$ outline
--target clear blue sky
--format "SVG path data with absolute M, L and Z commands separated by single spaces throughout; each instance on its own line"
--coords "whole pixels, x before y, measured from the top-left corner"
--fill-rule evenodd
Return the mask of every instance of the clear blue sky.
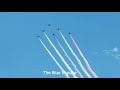
M 58 31 L 56 30 L 58 27 L 61 28 L 61 32 L 63 33 L 73 49 L 78 56 L 80 58 L 79 54 L 71 41 L 69 37 L 68 32 L 71 32 L 74 38 L 81 49 L 83 53 L 87 59 L 91 67 L 98 76 L 98 77 L 105 78 L 109 78 L 120 77 L 120 56 L 119 52 L 120 46 L 120 13 L 110 12 L 104 12 L 106 13 L 100 12 L 66 12 L 12 12 L 1 12 L 0 15 L 0 77 L 11 77 L 40 78 L 44 78 L 48 77 L 52 78 L 56 78 L 58 77 L 63 78 L 66 76 L 62 75 L 45 75 L 44 76 L 43 71 L 61 71 L 43 47 L 36 36 L 36 35 L 40 35 L 40 37 L 63 67 L 65 68 L 63 64 L 60 61 L 60 59 L 54 51 L 53 49 L 47 41 L 41 30 L 45 28 L 46 32 L 58 49 L 59 50 L 61 50 L 55 41 L 51 33 L 55 33 L 58 38 L 69 54 L 75 63 L 77 64 L 75 60 L 72 56 L 69 50 L 66 46 L 61 37 Z M 50 23 L 52 25 L 50 28 L 46 25 Z M 78 66 L 79 70 L 81 69 Z M 114 49 L 117 48 L 117 50 Z

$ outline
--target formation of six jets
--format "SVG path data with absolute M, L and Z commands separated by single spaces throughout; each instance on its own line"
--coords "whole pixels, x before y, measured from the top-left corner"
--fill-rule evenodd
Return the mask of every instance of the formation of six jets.
M 82 65 L 81 61 L 75 53 L 73 49 L 71 48 L 70 44 L 69 44 L 60 30 L 60 28 L 57 28 L 57 29 L 59 32 L 63 40 L 67 46 L 74 57 L 77 61 L 81 69 L 85 74 L 88 78 L 93 78 L 91 77 L 93 76 L 95 78 L 97 78 L 98 77 L 94 71 L 92 69 L 89 64 L 87 60 L 84 56 L 80 49 L 76 43 L 70 32 L 68 33 L 70 37 L 70 38 L 78 51 L 80 55 L 84 61 L 86 65 L 87 68 L 92 75 L 92 76 L 90 75 L 86 69 L 85 70 L 84 65 Z M 47 35 L 45 31 L 46 30 L 42 30 L 43 33 L 48 41 L 55 51 L 62 61 L 66 67 L 71 73 L 73 77 L 74 78 L 78 78 L 74 72 L 75 71 L 78 73 L 81 78 L 85 78 L 84 77 L 81 72 L 80 72 L 75 64 L 65 50 L 62 45 L 57 38 L 54 33 L 52 34 L 60 47 L 64 54 L 71 63 L 74 68 L 74 70 L 71 69 L 71 68 L 67 63 L 61 54 L 55 46 Z M 40 38 L 39 34 L 37 37 L 38 37 L 41 43 L 51 57 L 61 70 L 63 72 L 64 72 L 65 75 L 68 79 L 69 77 L 69 76 L 59 63 L 47 47 Z M 51 26 L 51 24 L 48 24 L 48 26 Z
M 57 28 L 58 32 L 60 29 L 61 28 Z M 52 35 L 54 36 L 56 34 L 53 33 Z M 48 24 L 48 26 L 51 26 L 51 24 Z M 42 32 L 45 32 L 45 30 L 42 30 Z M 67 34 L 72 34 L 70 32 Z M 39 37 L 41 36 L 36 36 Z

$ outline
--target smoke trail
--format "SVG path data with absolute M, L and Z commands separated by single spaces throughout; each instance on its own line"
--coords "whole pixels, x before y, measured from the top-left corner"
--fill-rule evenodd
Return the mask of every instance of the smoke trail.
M 43 32 L 46 37 L 48 41 L 54 49 L 58 55 L 61 59 L 62 61 L 69 70 L 75 79 L 76 78 L 77 78 L 75 74 L 71 68 L 69 66 L 62 56 L 54 45 L 49 38 L 45 32 Z
M 82 52 L 76 43 L 71 34 L 69 34 L 72 41 L 77 49 L 79 53 L 83 59 L 88 69 L 95 78 L 97 78 L 97 76 L 93 70 L 91 68 L 87 60 L 82 53 Z
M 55 58 L 47 48 L 41 39 L 39 37 L 39 40 L 48 53 L 51 57 L 61 70 L 63 72 L 64 72 L 66 77 L 69 78 L 69 76 L 66 72 L 57 61 Z
M 89 78 L 92 78 L 87 71 L 86 71 L 81 62 L 77 56 L 74 52 L 73 50 L 68 43 L 64 36 L 59 29 L 59 32 L 63 39 L 66 44 L 70 50 L 73 55 L 76 59 L 82 70 Z
M 65 55 L 71 63 L 72 64 L 74 68 L 78 73 L 81 78 L 84 78 L 80 71 L 79 71 L 74 63 L 68 55 L 64 48 L 63 47 L 60 43 L 56 36 L 54 34 L 54 37 L 56 40 L 58 44 L 64 53 Z

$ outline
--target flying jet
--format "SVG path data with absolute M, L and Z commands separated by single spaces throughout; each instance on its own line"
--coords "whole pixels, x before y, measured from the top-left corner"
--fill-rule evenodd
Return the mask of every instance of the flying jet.
M 51 24 L 48 24 L 48 26 L 51 26 Z
M 38 35 L 37 37 L 39 37 Z
M 54 36 L 56 34 L 53 33 L 52 35 Z
M 70 32 L 67 34 L 72 34 Z
M 42 32 L 45 32 L 45 30 L 42 30 Z
M 57 30 L 60 30 L 60 28 L 57 28 Z

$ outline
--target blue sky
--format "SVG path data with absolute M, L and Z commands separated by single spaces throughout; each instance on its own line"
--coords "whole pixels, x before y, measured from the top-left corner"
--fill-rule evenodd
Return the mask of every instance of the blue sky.
M 42 30 L 44 29 L 50 38 L 61 53 L 64 58 L 64 55 L 52 36 L 52 33 L 55 33 L 58 38 L 68 53 L 77 65 L 76 61 L 63 41 L 58 31 L 56 30 L 58 27 L 61 28 L 61 32 L 63 33 L 73 49 L 79 58 L 81 58 L 79 54 L 71 41 L 69 37 L 68 32 L 71 32 L 74 38 L 81 49 L 83 53 L 87 59 L 91 67 L 98 76 L 98 77 L 105 78 L 113 78 L 120 77 L 120 51 L 119 53 L 120 45 L 120 24 L 119 26 L 120 20 L 120 13 L 114 12 L 1 12 L 0 15 L 0 76 L 1 78 L 5 77 L 12 78 L 10 77 L 25 78 L 48 78 L 46 77 L 55 78 L 65 78 L 65 76 L 63 75 L 44 75 L 43 71 L 61 71 L 43 47 L 36 36 L 37 35 L 39 35 L 42 40 L 62 66 L 68 71 L 63 64 L 60 59 L 55 52 L 48 42 L 47 40 L 41 31 Z M 50 27 L 46 26 L 50 23 L 52 26 Z M 81 70 L 79 67 L 78 65 L 79 70 Z

